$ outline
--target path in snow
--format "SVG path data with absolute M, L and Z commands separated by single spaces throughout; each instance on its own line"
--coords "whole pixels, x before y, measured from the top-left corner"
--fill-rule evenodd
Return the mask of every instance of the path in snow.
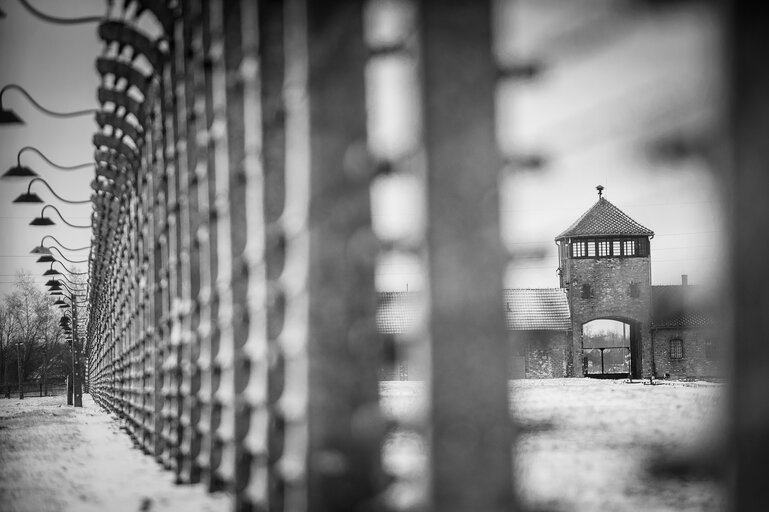
M 175 511 L 196 512 L 228 510 L 229 502 L 226 496 L 206 494 L 202 486 L 174 486 L 172 472 L 163 470 L 152 458 L 135 448 L 129 436 L 121 429 L 115 417 L 97 406 L 89 395 L 83 395 L 83 409 L 66 406 L 66 396 L 0 400 L 0 510 L 10 512 L 83 511 L 148 512 Z

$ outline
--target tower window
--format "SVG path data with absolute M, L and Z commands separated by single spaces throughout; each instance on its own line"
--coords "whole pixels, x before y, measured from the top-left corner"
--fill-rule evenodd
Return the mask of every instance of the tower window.
M 679 339 L 671 339 L 669 343 L 669 356 L 671 360 L 680 360 L 684 358 L 683 349 L 683 340 Z
M 592 298 L 592 292 L 590 284 L 583 284 L 581 288 L 581 296 L 583 299 L 587 299 Z
M 572 257 L 577 258 L 585 257 L 586 253 L 585 242 L 581 241 L 576 241 L 571 244 L 572 252 Z
M 629 296 L 632 298 L 639 298 L 640 296 L 640 287 L 638 283 L 631 282 L 629 288 Z
M 638 249 L 638 254 L 641 256 L 648 256 L 649 252 L 649 240 L 647 239 L 639 239 L 637 243 Z
M 611 238 L 581 239 L 577 240 L 571 239 L 562 246 L 566 254 L 575 259 L 584 258 L 630 257 L 648 256 L 649 252 L 649 243 L 648 239 L 640 237 L 638 238 L 631 238 L 615 239 Z

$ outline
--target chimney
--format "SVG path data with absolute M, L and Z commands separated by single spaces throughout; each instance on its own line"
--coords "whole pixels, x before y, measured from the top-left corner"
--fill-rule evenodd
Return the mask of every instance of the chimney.
M 681 277 L 681 282 L 682 286 L 687 286 L 688 284 L 688 275 L 686 274 L 682 274 Z

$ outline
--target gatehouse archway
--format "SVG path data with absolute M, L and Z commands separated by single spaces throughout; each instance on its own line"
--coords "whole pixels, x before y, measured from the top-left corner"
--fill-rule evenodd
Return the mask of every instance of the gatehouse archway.
M 599 378 L 638 378 L 640 374 L 640 337 L 638 322 L 627 319 L 613 318 L 599 318 L 583 324 L 582 329 L 581 343 L 582 347 L 583 374 L 588 377 Z

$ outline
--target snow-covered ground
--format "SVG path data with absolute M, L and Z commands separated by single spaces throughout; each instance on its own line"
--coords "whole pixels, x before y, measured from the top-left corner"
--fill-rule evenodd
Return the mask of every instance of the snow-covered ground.
M 48 511 L 97 512 L 225 511 L 230 509 L 227 496 L 206 494 L 201 486 L 174 486 L 172 473 L 164 470 L 153 459 L 134 447 L 133 442 L 114 417 L 95 404 L 89 395 L 83 395 L 83 409 L 66 406 L 66 396 L 0 400 L 0 510 L 7 512 L 44 512 Z
M 511 400 L 521 432 L 516 463 L 516 485 L 522 498 L 536 509 L 558 511 L 704 511 L 721 509 L 722 498 L 718 488 L 708 481 L 656 478 L 646 470 L 651 457 L 698 446 L 720 416 L 722 386 L 703 383 L 662 383 L 656 386 L 584 379 L 512 381 Z M 165 471 L 151 458 L 135 448 L 115 417 L 101 410 L 86 394 L 82 410 L 66 406 L 64 397 L 0 400 L 0 511 L 205 511 L 228 510 L 231 502 L 226 495 L 207 495 L 201 486 L 175 486 L 171 472 Z M 419 437 L 400 431 L 390 436 L 384 450 L 386 466 L 402 475 L 419 474 L 425 466 L 425 449 Z M 422 382 L 386 382 L 381 384 L 383 411 L 392 418 L 403 419 L 421 411 L 425 394 Z
M 511 404 L 521 431 L 515 463 L 516 487 L 520 496 L 534 510 L 587 512 L 600 511 L 707 511 L 724 509 L 722 491 L 711 482 L 687 478 L 680 479 L 660 478 L 647 471 L 653 458 L 701 450 L 721 419 L 723 386 L 702 382 L 659 382 L 655 386 L 611 380 L 577 379 L 511 380 Z M 423 408 L 424 390 L 422 382 L 389 382 L 381 384 L 383 412 L 395 419 L 409 419 Z M 407 474 L 424 465 L 426 452 L 420 438 L 403 433 L 392 435 L 385 447 L 385 463 L 396 473 Z

